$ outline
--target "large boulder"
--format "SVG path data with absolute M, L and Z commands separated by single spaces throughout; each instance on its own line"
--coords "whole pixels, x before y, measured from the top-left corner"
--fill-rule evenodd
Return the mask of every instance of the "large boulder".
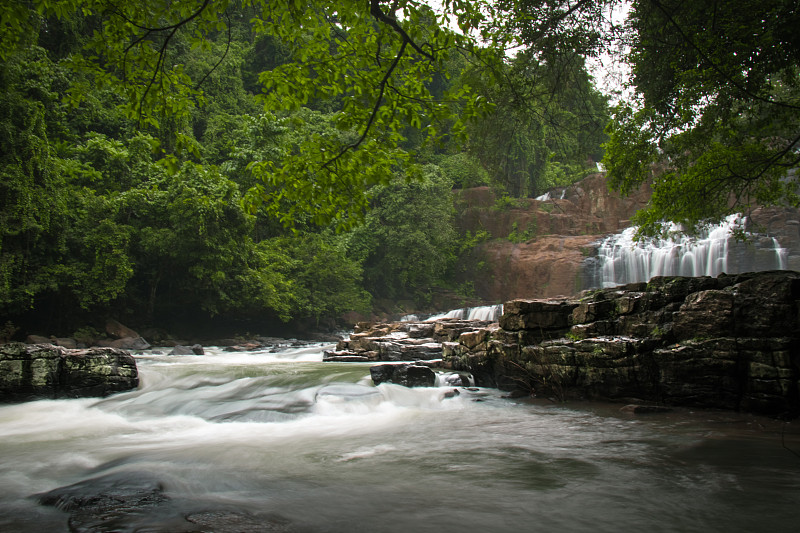
M 105 326 L 106 333 L 110 336 L 117 339 L 140 337 L 138 333 L 122 324 L 118 321 L 114 319 L 107 319 Z
M 114 340 L 109 343 L 109 347 L 125 350 L 148 350 L 151 346 L 145 339 L 139 336 L 140 337 L 126 337 Z
M 374 366 L 370 368 L 370 374 L 375 385 L 386 382 L 397 384 L 409 387 L 429 387 L 434 386 L 436 379 L 435 372 L 427 366 L 407 364 L 384 364 Z
M 69 349 L 63 347 L 47 344 L 28 345 L 20 343 L 0 344 L 0 401 L 5 402 L 52 398 L 101 397 L 138 387 L 139 381 L 135 359 L 126 351 L 113 348 Z

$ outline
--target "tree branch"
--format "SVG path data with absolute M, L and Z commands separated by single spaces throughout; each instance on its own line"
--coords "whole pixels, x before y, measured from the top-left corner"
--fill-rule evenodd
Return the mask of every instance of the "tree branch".
M 327 168 L 341 157 L 348 151 L 356 149 L 366 138 L 376 117 L 383 100 L 384 95 L 390 78 L 405 53 L 406 46 L 410 43 L 404 40 L 396 56 L 384 75 L 379 85 L 379 93 L 369 117 L 368 121 L 361 136 L 353 143 L 346 146 L 335 156 L 323 164 L 321 168 Z
M 780 107 L 793 110 L 800 110 L 800 106 L 797 106 L 783 102 L 778 101 L 752 93 L 726 73 L 706 54 L 684 30 L 672 16 L 668 9 L 658 0 L 650 0 L 662 13 L 673 27 L 677 30 L 683 40 L 689 44 L 700 56 L 706 62 L 724 79 L 745 95 L 755 100 Z
M 435 59 L 432 54 L 423 50 L 420 45 L 417 45 L 408 34 L 398 23 L 395 17 L 390 16 L 383 12 L 380 6 L 380 0 L 370 0 L 370 13 L 377 21 L 387 25 L 402 37 L 404 45 L 408 44 L 418 53 L 424 57 L 432 61 Z

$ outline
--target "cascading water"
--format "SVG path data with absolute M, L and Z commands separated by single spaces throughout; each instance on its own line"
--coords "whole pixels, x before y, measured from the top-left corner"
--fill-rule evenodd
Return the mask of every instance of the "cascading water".
M 717 276 L 722 273 L 731 274 L 752 271 L 777 270 L 786 269 L 786 252 L 774 238 L 748 234 L 748 242 L 736 241 L 732 236 L 731 231 L 745 222 L 738 216 L 734 215 L 727 218 L 725 222 L 708 228 L 697 237 L 679 237 L 638 242 L 634 241 L 635 227 L 628 228 L 621 233 L 607 237 L 599 246 L 597 256 L 589 264 L 588 288 L 607 287 L 646 281 L 656 276 Z
M 444 319 L 474 320 L 479 321 L 497 321 L 503 312 L 503 304 L 496 304 L 498 305 L 482 306 L 468 308 L 464 308 L 452 310 L 445 313 L 434 315 L 426 319 L 426 321 L 434 321 Z
M 507 400 L 497 390 L 448 386 L 408 388 L 392 384 L 371 385 L 369 363 L 321 363 L 324 345 L 231 354 L 212 348 L 203 356 L 136 355 L 142 381 L 139 389 L 102 399 L 45 400 L 0 407 L 0 530 L 17 533 L 213 531 L 217 533 L 260 531 L 354 533 L 454 533 L 466 530 L 499 533 L 536 530 L 603 533 L 646 530 L 694 532 L 795 531 L 800 481 L 800 461 L 788 450 L 800 447 L 797 430 L 776 421 L 732 413 L 677 412 L 635 418 L 619 410 L 619 405 L 538 402 L 527 399 Z
M 541 201 L 548 201 L 555 198 L 561 199 L 565 199 L 567 191 L 565 187 L 564 189 L 558 190 L 548 191 L 541 195 L 534 198 L 534 200 Z

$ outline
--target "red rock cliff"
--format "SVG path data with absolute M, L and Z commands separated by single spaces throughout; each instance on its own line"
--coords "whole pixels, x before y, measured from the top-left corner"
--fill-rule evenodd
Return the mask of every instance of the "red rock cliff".
M 587 256 L 594 253 L 594 244 L 610 233 L 616 233 L 629 225 L 629 218 L 649 199 L 649 187 L 643 187 L 629 198 L 608 190 L 604 174 L 594 174 L 567 188 L 562 199 L 558 193 L 550 200 L 521 199 L 500 203 L 488 187 L 458 191 L 456 200 L 459 207 L 459 227 L 474 234 L 480 231 L 488 232 L 491 238 L 479 246 L 475 258 L 477 270 L 471 273 L 477 297 L 490 302 L 501 302 L 515 298 L 531 298 L 574 295 L 583 288 L 582 265 Z

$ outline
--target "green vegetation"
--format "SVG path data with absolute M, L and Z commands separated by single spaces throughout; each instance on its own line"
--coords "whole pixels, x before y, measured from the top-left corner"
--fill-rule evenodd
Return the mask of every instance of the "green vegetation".
M 535 237 L 536 233 L 536 219 L 532 218 L 524 231 L 520 231 L 518 223 L 516 221 L 512 223 L 512 228 L 507 238 L 511 242 L 517 244 L 529 241 Z
M 616 108 L 605 159 L 611 185 L 627 193 L 645 181 L 652 181 L 654 194 L 648 208 L 638 213 L 635 219 L 644 234 L 656 234 L 663 230 L 663 221 L 671 220 L 691 227 L 760 205 L 800 205 L 794 170 L 800 162 L 800 74 L 797 59 L 800 48 L 796 29 L 800 23 L 800 13 L 794 0 L 721 1 L 701 0 L 696 2 L 634 1 L 630 15 L 632 47 L 629 55 L 632 67 L 631 87 L 642 97 Z
M 612 184 L 626 192 L 636 187 L 656 169 L 654 202 L 637 218 L 648 230 L 664 218 L 693 223 L 726 214 L 731 190 L 740 203 L 799 201 L 785 170 L 797 165 L 798 96 L 796 14 L 787 0 L 755 4 L 709 3 L 633 2 L 629 30 L 634 89 L 643 96 L 642 106 L 619 106 L 605 134 L 611 111 L 587 71 L 587 61 L 607 50 L 618 29 L 609 24 L 607 8 L 619 3 L 522 0 L 444 2 L 440 12 L 412 1 L 275 2 L 248 0 L 107 3 L 90 0 L 34 0 L 0 5 L 0 315 L 8 330 L 38 322 L 51 332 L 72 332 L 110 314 L 134 324 L 201 323 L 210 316 L 259 323 L 298 321 L 325 323 L 347 311 L 369 312 L 374 299 L 405 299 L 426 306 L 434 290 L 468 290 L 463 262 L 488 235 L 458 235 L 450 190 L 487 184 L 497 193 L 499 210 L 527 205 L 526 199 L 585 176 L 604 155 Z M 513 229 L 510 240 L 527 240 L 535 228 Z
M 480 4 L 457 2 L 447 6 L 460 32 L 448 31 L 430 8 L 410 2 L 396 2 L 394 12 L 383 1 L 311 4 L 250 1 L 152 3 L 138 0 L 118 5 L 83 0 L 26 2 L 1 6 L 0 133 L 0 313 L 17 324 L 38 324 L 50 331 L 86 333 L 99 318 L 112 314 L 133 324 L 167 326 L 218 317 L 264 324 L 300 320 L 324 323 L 348 311 L 369 312 L 372 298 L 413 299 L 419 306 L 429 303 L 432 290 L 469 290 L 469 283 L 455 281 L 459 260 L 489 236 L 456 234 L 451 188 L 488 184 L 509 198 L 539 191 L 549 159 L 570 156 L 547 147 L 547 128 L 530 108 L 515 107 L 500 79 L 537 69 L 532 54 L 507 64 L 492 43 L 506 39 L 482 22 Z M 496 117 L 509 113 L 532 130 L 513 134 L 520 149 L 498 163 L 490 139 L 500 140 L 510 131 Z M 497 165 L 537 172 L 537 179 L 506 173 L 498 180 Z M 484 47 L 473 45 L 474 31 L 483 31 Z M 527 76 L 526 91 L 542 83 Z

